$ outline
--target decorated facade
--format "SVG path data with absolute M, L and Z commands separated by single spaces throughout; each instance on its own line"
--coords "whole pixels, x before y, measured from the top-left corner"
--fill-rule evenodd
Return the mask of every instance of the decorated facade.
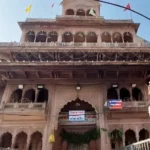
M 117 150 L 122 147 L 148 138 L 150 130 L 150 121 L 148 112 L 148 108 L 150 101 L 149 93 L 150 63 L 150 43 L 136 35 L 140 24 L 132 22 L 134 20 L 108 20 L 100 16 L 100 2 L 92 0 L 82 0 L 78 1 L 68 0 L 63 0 L 62 4 L 62 16 L 56 16 L 56 19 L 43 19 L 29 18 L 22 22 L 18 23 L 22 31 L 20 42 L 0 43 L 0 76 L 1 74 L 0 89 L 1 102 L 0 109 L 0 147 L 22 150 Z

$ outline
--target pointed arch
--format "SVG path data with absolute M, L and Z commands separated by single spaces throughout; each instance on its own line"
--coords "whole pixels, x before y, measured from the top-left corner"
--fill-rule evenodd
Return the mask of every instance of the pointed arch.
M 37 34 L 36 38 L 36 42 L 46 42 L 47 35 L 45 31 L 41 31 Z
M 95 32 L 89 32 L 87 35 L 86 42 L 89 43 L 97 43 L 97 36 Z
M 90 14 L 90 10 L 91 9 L 87 10 L 86 15 L 87 16 L 94 16 Z M 94 10 L 93 11 L 96 15 L 96 11 Z
M 35 90 L 34 89 L 30 89 L 26 91 L 24 97 L 26 99 L 30 101 L 28 102 L 34 102 L 35 100 Z
M 130 32 L 126 32 L 123 34 L 124 42 L 127 43 L 132 43 L 133 41 L 133 37 L 131 33 Z
M 102 42 L 109 43 L 111 43 L 111 34 L 107 32 L 103 32 L 101 36 L 101 38 Z
M 26 150 L 27 140 L 27 134 L 25 132 L 21 132 L 16 135 L 16 139 L 15 148 L 21 150 Z
M 6 148 L 11 147 L 12 141 L 12 134 L 8 132 L 7 132 L 5 133 L 1 136 L 0 148 L 1 147 Z
M 114 88 L 109 88 L 107 91 L 107 100 L 114 99 L 118 99 L 118 97 L 117 90 Z
M 129 90 L 125 88 L 121 88 L 120 91 L 120 99 L 123 101 L 129 101 L 130 99 L 130 94 Z
M 82 32 L 77 32 L 74 37 L 74 42 L 82 42 L 80 43 L 85 42 L 85 34 Z
M 10 102 L 19 102 L 17 103 L 21 102 L 22 96 L 22 89 L 17 89 L 11 94 L 10 98 Z
M 37 102 L 41 103 L 49 101 L 48 100 L 48 90 L 44 88 L 42 89 L 40 89 L 38 94 L 37 101 Z
M 126 131 L 125 134 L 125 145 L 129 145 L 136 142 L 136 136 L 134 131 L 130 129 Z
M 57 42 L 58 38 L 58 33 L 56 31 L 52 31 L 48 34 L 48 38 L 47 42 Z
M 39 132 L 39 131 L 35 131 L 37 132 L 34 132 L 31 136 L 30 148 L 33 149 L 38 150 L 42 150 L 42 133 Z
M 139 141 L 141 141 L 149 138 L 149 131 L 143 128 L 143 129 L 140 130 L 139 135 Z
M 122 42 L 122 37 L 121 33 L 117 32 L 115 32 L 114 34 L 113 32 L 112 38 L 114 43 L 122 43 L 123 41 Z
M 85 16 L 85 11 L 82 9 L 78 9 L 76 15 L 79 16 Z
M 133 88 L 132 89 L 132 96 L 133 100 L 138 101 L 142 101 L 143 99 L 143 94 L 139 88 L 135 87 Z
M 70 32 L 66 32 L 63 34 L 62 41 L 65 42 L 72 42 L 73 40 L 73 34 Z
M 34 42 L 35 38 L 35 32 L 34 31 L 30 31 L 26 33 L 25 40 L 27 42 Z
M 67 9 L 65 13 L 65 15 L 74 15 L 75 14 L 73 9 Z
M 83 100 L 81 100 L 78 98 L 75 100 L 73 100 L 64 105 L 62 109 L 61 107 L 60 113 L 63 112 L 68 112 L 70 110 L 84 110 L 90 112 L 96 112 L 96 111 L 95 107 L 91 106 L 93 105 L 91 104 L 90 103 Z

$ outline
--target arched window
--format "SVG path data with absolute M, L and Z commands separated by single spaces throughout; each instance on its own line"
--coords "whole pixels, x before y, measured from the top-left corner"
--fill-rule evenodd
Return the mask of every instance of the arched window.
M 66 10 L 65 16 L 66 15 L 74 15 L 74 10 L 73 9 L 70 9 Z
M 125 145 L 129 145 L 136 142 L 136 138 L 135 133 L 134 131 L 129 129 L 129 131 L 128 129 L 125 133 Z
M 107 32 L 104 32 L 104 34 L 103 32 L 101 36 L 102 42 L 111 43 L 111 35 Z
M 57 42 L 58 38 L 58 35 L 56 31 L 53 31 L 48 34 L 48 38 L 47 42 Z
M 27 101 L 32 102 L 36 101 L 35 100 L 35 90 L 31 89 L 29 89 L 29 90 L 25 92 L 24 98 L 25 102 L 27 98 Z
M 125 88 L 121 88 L 120 91 L 120 99 L 124 101 L 129 101 L 130 99 L 130 95 L 129 91 Z
M 72 42 L 73 40 L 73 36 L 71 32 L 66 32 L 63 34 L 62 41 L 65 42 Z
M 143 129 L 141 131 L 140 129 L 139 136 L 139 141 L 141 141 L 149 138 L 149 132 L 147 130 Z
M 85 42 L 85 36 L 83 32 L 79 32 L 75 34 L 74 38 L 74 42 L 82 42 L 80 43 Z
M 30 146 L 31 150 L 42 150 L 42 134 L 41 133 L 37 131 L 38 132 L 36 132 L 31 135 L 31 139 Z
M 15 147 L 16 149 L 23 150 L 26 148 L 27 138 L 27 134 L 24 132 L 20 132 L 22 133 L 17 134 L 16 138 Z
M 143 95 L 140 89 L 136 87 L 132 89 L 132 96 L 133 100 L 138 101 L 144 100 L 143 99 Z
M 22 96 L 22 90 L 20 89 L 16 89 L 18 90 L 15 90 L 12 94 L 10 98 L 10 102 L 21 102 Z
M 40 102 L 38 103 L 43 102 L 47 102 L 48 100 L 48 90 L 46 89 L 40 89 L 38 95 L 37 102 Z
M 107 100 L 114 99 L 118 99 L 118 95 L 116 89 L 115 88 L 111 88 L 107 90 Z
M 11 147 L 12 141 L 12 134 L 8 132 L 5 133 L 1 136 L 0 147 L 6 148 Z
M 133 38 L 131 33 L 129 32 L 125 32 L 123 36 L 124 38 L 124 42 L 127 43 L 125 42 L 132 43 L 133 42 Z
M 25 41 L 28 42 L 34 42 L 35 38 L 35 32 L 31 31 L 30 30 L 27 34 L 26 32 Z
M 115 32 L 112 36 L 114 44 L 115 43 L 122 43 L 123 41 L 122 40 L 122 36 L 119 32 Z
M 95 16 L 91 14 L 90 15 L 90 10 L 87 10 L 86 15 L 87 16 Z M 93 13 L 96 14 L 96 12 L 97 11 L 93 10 Z
M 36 42 L 46 42 L 46 35 L 47 37 L 46 32 L 42 31 L 38 33 L 36 38 Z
M 86 42 L 87 41 L 89 43 L 97 43 L 97 35 L 93 32 L 89 32 L 87 36 Z
M 79 16 L 85 16 L 85 11 L 83 9 L 79 9 L 79 11 L 78 9 L 76 15 Z

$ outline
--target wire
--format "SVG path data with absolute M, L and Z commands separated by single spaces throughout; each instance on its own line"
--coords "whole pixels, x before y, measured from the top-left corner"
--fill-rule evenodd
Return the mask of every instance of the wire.
M 126 7 L 113 3 L 104 1 L 102 0 L 98 0 L 99 2 L 106 3 L 107 4 L 116 6 L 122 8 L 126 9 Z M 150 20 L 150 18 L 132 9 L 127 9 L 129 10 L 147 19 Z

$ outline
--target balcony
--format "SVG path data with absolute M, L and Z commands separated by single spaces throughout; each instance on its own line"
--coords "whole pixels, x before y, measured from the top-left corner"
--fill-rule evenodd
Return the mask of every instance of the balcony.
M 52 48 L 55 47 L 62 48 L 66 47 L 75 48 L 135 48 L 139 47 L 144 48 L 148 48 L 146 47 L 150 48 L 150 44 L 148 43 L 143 44 L 145 43 L 85 43 L 87 42 L 83 43 L 77 43 L 69 42 L 71 43 L 55 42 L 57 43 L 52 42 L 48 43 L 44 42 L 45 43 L 38 42 L 40 43 L 32 42 L 1 42 L 0 45 L 0 47 L 32 47 L 30 48 L 35 47 L 49 47 L 47 48 L 52 47 Z
M 45 120 L 45 113 L 46 103 L 5 103 L 7 104 L 2 104 L 0 107 L 0 119 L 2 119 L 6 121 L 10 121 L 14 120 L 12 121 L 31 120 L 36 120 L 38 121 Z

